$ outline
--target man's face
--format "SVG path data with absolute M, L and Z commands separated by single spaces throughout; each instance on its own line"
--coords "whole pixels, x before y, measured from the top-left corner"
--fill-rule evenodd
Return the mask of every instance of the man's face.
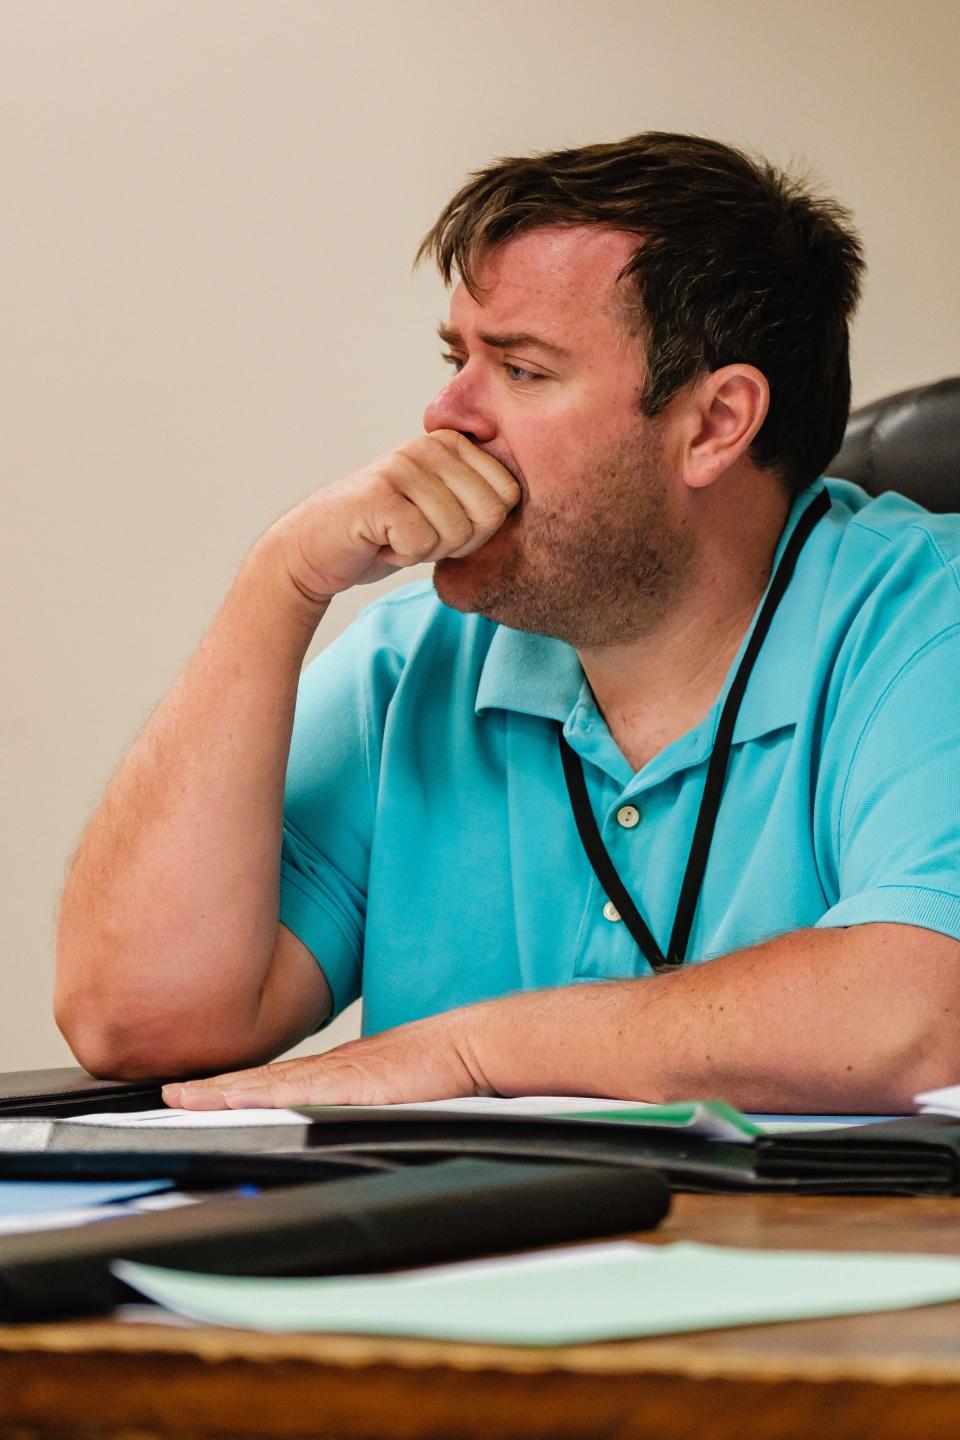
M 504 465 L 520 483 L 523 498 L 491 541 L 469 556 L 437 563 L 433 578 L 440 600 L 456 609 L 477 612 L 511 627 L 554 636 L 581 648 L 629 642 L 656 623 L 679 589 L 692 553 L 692 541 L 664 463 L 669 411 L 650 421 L 637 411 L 644 377 L 641 343 L 626 332 L 615 308 L 615 277 L 638 244 L 635 236 L 597 226 L 543 228 L 525 233 L 487 252 L 478 268 L 479 304 L 460 283 L 452 294 L 446 340 L 454 375 L 424 413 L 425 430 L 448 428 L 463 433 Z

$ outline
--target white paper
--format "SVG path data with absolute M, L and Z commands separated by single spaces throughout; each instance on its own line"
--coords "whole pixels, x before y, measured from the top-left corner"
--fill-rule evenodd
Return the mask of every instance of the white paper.
M 66 1123 L 139 1129 L 143 1128 L 173 1126 L 177 1128 L 221 1128 L 228 1127 L 305 1125 L 305 1115 L 286 1109 L 261 1108 L 240 1110 L 212 1110 L 196 1111 L 166 1108 L 134 1112 L 109 1112 L 71 1116 Z
M 914 1102 L 922 1114 L 942 1114 L 950 1116 L 960 1116 L 960 1084 L 920 1093 L 914 1097 Z
M 899 1118 L 895 1116 L 865 1115 L 853 1115 L 785 1114 L 751 1114 L 747 1117 L 765 1134 L 788 1134 L 798 1131 L 829 1131 L 859 1125 L 872 1124 Z
M 652 1107 L 652 1102 L 611 1099 L 600 1097 L 534 1095 L 507 1098 L 501 1097 L 476 1096 L 427 1101 L 404 1102 L 378 1106 L 350 1106 L 351 1111 L 379 1110 L 436 1111 L 456 1114 L 489 1116 L 517 1114 L 535 1116 L 562 1115 L 586 1112 L 636 1111 Z

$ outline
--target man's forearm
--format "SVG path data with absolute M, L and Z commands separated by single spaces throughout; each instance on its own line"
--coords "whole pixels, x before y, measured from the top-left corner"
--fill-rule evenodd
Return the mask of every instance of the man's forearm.
M 457 431 L 439 430 L 408 442 L 304 500 L 276 522 L 253 548 L 199 650 L 150 721 L 108 789 L 74 859 L 60 909 L 56 1006 L 57 1019 L 81 1062 L 102 1073 L 183 1073 L 244 1062 L 285 1049 L 320 1023 L 330 992 L 304 946 L 285 929 L 276 950 L 283 793 L 300 665 L 332 595 L 391 576 L 409 565 L 473 553 L 491 538 L 520 499 L 520 484 L 499 462 Z
M 61 905 L 58 930 L 57 1019 L 81 1060 L 97 1071 L 136 1066 L 136 1045 L 149 1045 L 153 1067 L 190 1065 L 184 1044 L 201 1056 L 215 1057 L 255 1020 L 256 1004 L 276 939 L 283 787 L 301 664 L 325 605 L 308 603 L 284 575 L 268 534 L 250 553 L 195 655 L 150 720 L 114 777 L 74 856 Z
M 722 1097 L 746 1110 L 897 1112 L 909 1108 L 914 1093 L 960 1077 L 960 978 L 956 941 L 908 926 L 874 924 L 842 930 L 805 930 L 666 976 L 574 986 L 519 995 L 460 1011 L 469 1063 L 480 1086 L 500 1094 L 579 1093 L 658 1101 L 687 1097 Z
M 657 1101 L 685 1098 L 721 1098 L 752 1111 L 896 1113 L 909 1110 L 916 1092 L 957 1081 L 960 1068 L 960 947 L 957 941 L 915 926 L 875 923 L 842 930 L 805 930 L 663 977 L 584 984 L 518 994 L 449 1011 L 346 1044 L 325 1053 L 257 1067 L 165 1091 L 166 1103 L 204 1109 L 307 1104 L 383 1104 L 477 1094 L 579 1094 Z

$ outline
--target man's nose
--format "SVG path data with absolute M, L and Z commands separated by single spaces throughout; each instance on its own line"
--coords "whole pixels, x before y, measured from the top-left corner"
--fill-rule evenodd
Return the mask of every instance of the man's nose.
M 497 434 L 496 422 L 489 410 L 483 403 L 474 386 L 470 387 L 462 383 L 460 374 L 448 382 L 426 408 L 423 418 L 424 430 L 429 433 L 439 429 L 453 429 L 480 443 L 489 443 Z

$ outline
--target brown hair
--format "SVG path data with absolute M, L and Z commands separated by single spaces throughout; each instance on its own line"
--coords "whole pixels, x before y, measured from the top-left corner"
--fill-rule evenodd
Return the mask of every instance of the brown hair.
M 522 232 L 546 226 L 594 223 L 637 234 L 640 244 L 616 279 L 629 281 L 623 296 L 624 325 L 644 343 L 648 376 L 639 407 L 646 416 L 657 415 L 684 386 L 702 374 L 732 363 L 750 363 L 766 376 L 770 389 L 770 409 L 750 449 L 756 465 L 777 471 L 794 494 L 818 477 L 841 446 L 850 404 L 848 326 L 859 297 L 865 261 L 847 210 L 761 159 L 706 137 L 647 131 L 615 142 L 498 160 L 473 175 L 449 201 L 417 250 L 415 265 L 431 255 L 448 285 L 455 269 L 473 298 L 479 299 L 474 269 L 484 250 Z

